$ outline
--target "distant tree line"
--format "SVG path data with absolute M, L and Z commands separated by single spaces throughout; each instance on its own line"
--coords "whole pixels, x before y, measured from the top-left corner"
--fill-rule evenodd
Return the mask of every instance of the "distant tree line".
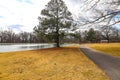
M 111 42 L 120 42 L 120 29 L 115 28 L 111 28 L 103 27 L 101 29 L 97 29 L 91 28 L 88 30 L 83 31 L 78 33 L 79 32 L 73 33 L 71 34 L 75 36 L 73 37 L 77 39 L 78 40 L 75 40 L 81 43 L 98 43 L 102 41 L 102 40 L 106 40 L 108 43 Z
M 86 43 L 90 42 L 93 43 L 97 43 L 101 41 L 102 40 L 108 40 L 108 42 L 120 42 L 120 30 L 115 28 L 110 28 L 102 27 L 101 29 L 97 29 L 91 28 L 87 30 L 83 31 L 75 31 L 61 32 L 60 35 L 60 43 Z M 24 32 L 16 33 L 10 29 L 8 30 L 0 31 L 0 43 L 54 43 L 54 37 L 53 39 L 54 35 L 53 36 L 54 32 L 52 33 L 46 34 L 42 34 L 40 31 L 38 35 L 38 33 L 36 33 L 36 31 L 29 33 L 31 32 Z
M 5 31 L 0 31 L 0 43 L 32 43 L 39 42 L 39 41 L 34 33 L 22 32 L 21 32 L 17 34 L 11 30 L 3 30 Z

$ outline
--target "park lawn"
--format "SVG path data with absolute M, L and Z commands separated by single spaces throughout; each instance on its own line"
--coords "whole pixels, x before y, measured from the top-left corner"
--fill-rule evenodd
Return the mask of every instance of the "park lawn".
M 12 52 L 0 54 L 0 80 L 109 80 L 109 79 L 101 69 L 100 69 L 84 55 L 80 50 L 78 45 L 74 45 L 76 46 L 58 48 L 45 49 L 41 50 L 34 50 L 26 51 Z
M 95 44 L 88 44 L 88 46 L 92 48 L 106 53 L 116 57 L 120 57 L 120 43 L 99 43 Z

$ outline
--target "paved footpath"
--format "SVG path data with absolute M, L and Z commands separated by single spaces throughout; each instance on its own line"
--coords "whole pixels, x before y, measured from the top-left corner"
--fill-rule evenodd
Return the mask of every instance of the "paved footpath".
M 111 80 L 120 80 L 120 58 L 114 57 L 103 53 L 89 48 L 85 46 L 81 46 L 81 48 L 80 48 L 83 53 L 89 58 L 98 66 L 109 76 Z

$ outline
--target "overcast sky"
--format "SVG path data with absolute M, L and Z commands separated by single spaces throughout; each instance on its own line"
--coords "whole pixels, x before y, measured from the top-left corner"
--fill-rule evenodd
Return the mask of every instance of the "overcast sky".
M 40 12 L 50 0 L 0 0 L 0 29 L 4 30 L 2 29 L 12 28 L 15 32 L 24 31 L 30 32 L 34 29 L 32 28 L 38 24 L 38 20 L 37 19 L 40 14 Z M 66 4 L 70 12 L 71 11 L 73 14 L 74 15 L 78 15 L 80 6 L 80 0 L 64 0 L 64 1 Z

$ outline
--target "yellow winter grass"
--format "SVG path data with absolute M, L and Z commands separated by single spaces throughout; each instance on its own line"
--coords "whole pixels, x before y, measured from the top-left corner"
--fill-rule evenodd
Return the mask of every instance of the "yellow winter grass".
M 113 56 L 120 57 L 120 43 L 101 43 L 99 44 L 89 44 L 89 47 L 93 48 L 100 51 L 104 52 Z
M 13 52 L 0 54 L 0 80 L 109 80 L 108 78 L 101 69 L 100 69 L 87 58 L 86 57 L 79 49 L 79 47 L 77 44 L 76 46 L 66 47 L 49 49 L 37 50 L 25 51 Z

